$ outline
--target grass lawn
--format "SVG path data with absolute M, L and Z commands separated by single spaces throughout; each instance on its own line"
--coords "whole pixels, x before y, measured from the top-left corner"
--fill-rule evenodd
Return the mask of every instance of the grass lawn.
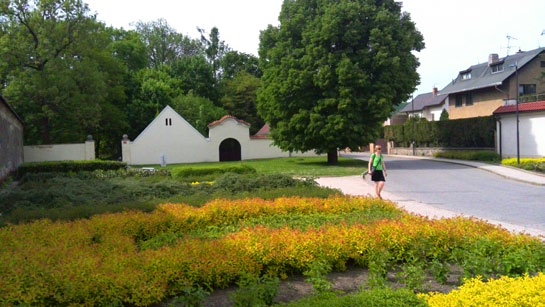
M 222 166 L 233 166 L 246 165 L 256 169 L 257 173 L 264 174 L 282 174 L 294 176 L 320 177 L 323 176 L 347 176 L 360 174 L 366 167 L 367 161 L 355 159 L 339 157 L 337 165 L 327 165 L 327 157 L 299 157 L 285 158 L 250 160 L 230 162 L 209 162 L 205 163 L 175 164 L 167 165 L 164 169 L 171 169 L 179 167 L 190 167 L 192 168 Z M 139 166 L 135 166 L 135 168 L 148 167 L 162 168 L 158 165 L 143 165 Z

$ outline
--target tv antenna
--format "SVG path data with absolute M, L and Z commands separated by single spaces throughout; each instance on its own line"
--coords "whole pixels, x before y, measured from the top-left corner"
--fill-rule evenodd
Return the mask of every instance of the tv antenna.
M 518 39 L 512 36 L 508 35 L 506 37 L 508 41 L 507 46 L 507 55 L 509 55 L 509 52 L 512 47 L 510 43 L 511 43 L 511 40 L 516 40 Z

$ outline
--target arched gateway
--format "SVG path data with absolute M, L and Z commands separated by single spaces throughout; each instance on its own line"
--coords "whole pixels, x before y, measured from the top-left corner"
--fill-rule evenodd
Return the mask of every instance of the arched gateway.
M 227 138 L 220 143 L 219 150 L 220 162 L 223 161 L 240 161 L 241 159 L 241 146 L 239 142 L 235 139 L 233 138 Z

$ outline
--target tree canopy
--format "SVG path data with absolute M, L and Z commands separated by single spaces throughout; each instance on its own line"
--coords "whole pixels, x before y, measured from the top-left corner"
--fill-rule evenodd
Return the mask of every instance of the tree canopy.
M 347 148 L 355 149 L 376 138 L 380 127 L 397 105 L 407 99 L 419 83 L 419 76 L 416 70 L 420 63 L 413 52 L 424 49 L 423 36 L 416 29 L 408 14 L 401 11 L 401 3 L 391 0 L 296 0 L 284 1 L 279 18 L 279 27 L 270 26 L 261 33 L 259 50 L 262 86 L 258 92 L 258 113 L 270 125 L 272 136 L 276 145 L 285 150 L 294 151 L 315 151 L 319 153 L 328 153 L 328 162 L 334 165 L 337 161 L 337 148 Z
M 207 124 L 228 113 L 236 114 L 256 127 L 264 123 L 256 114 L 256 89 L 259 85 L 260 72 L 257 57 L 232 50 L 220 37 L 219 29 L 213 27 L 208 34 L 199 27 L 200 37 L 194 39 L 178 33 L 164 19 L 148 22 L 136 22 L 133 30 L 116 29 L 99 22 L 82 0 L 0 0 L 0 93 L 15 110 L 25 123 L 24 145 L 82 142 L 90 133 L 96 142 L 97 156 L 102 159 L 117 159 L 121 151 L 121 137 L 125 134 L 135 138 L 167 104 L 174 107 L 191 121 L 203 134 L 207 134 Z M 239 87 L 234 81 L 235 77 L 245 84 Z
M 19 1 L 2 1 L 0 7 L 0 23 L 1 27 L 0 56 L 4 61 L 0 71 L 3 89 L 2 94 L 10 98 L 10 102 L 23 117 L 26 125 L 25 139 L 36 144 L 45 144 L 62 141 L 66 142 L 81 141 L 98 129 L 101 121 L 102 110 L 107 109 L 109 115 L 118 114 L 116 107 L 109 102 L 110 94 L 115 95 L 115 87 L 120 80 L 114 77 L 121 69 L 121 63 L 111 57 L 107 48 L 110 41 L 102 34 L 106 33 L 103 26 L 95 21 L 87 6 L 78 0 L 69 1 L 55 0 Z M 123 119 L 116 116 L 118 127 L 124 126 Z

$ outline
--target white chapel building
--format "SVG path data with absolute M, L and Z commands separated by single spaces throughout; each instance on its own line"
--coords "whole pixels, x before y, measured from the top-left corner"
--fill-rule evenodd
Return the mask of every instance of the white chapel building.
M 233 116 L 225 116 L 219 120 L 209 124 L 209 135 L 207 139 L 171 107 L 167 105 L 154 120 L 131 142 L 125 134 L 122 141 L 122 160 L 129 165 L 142 165 L 208 162 L 233 161 L 296 156 L 316 156 L 315 152 L 297 153 L 285 152 L 272 144 L 272 140 L 267 137 L 268 131 L 268 126 L 264 126 L 256 135 L 250 136 L 249 130 L 250 124 Z

